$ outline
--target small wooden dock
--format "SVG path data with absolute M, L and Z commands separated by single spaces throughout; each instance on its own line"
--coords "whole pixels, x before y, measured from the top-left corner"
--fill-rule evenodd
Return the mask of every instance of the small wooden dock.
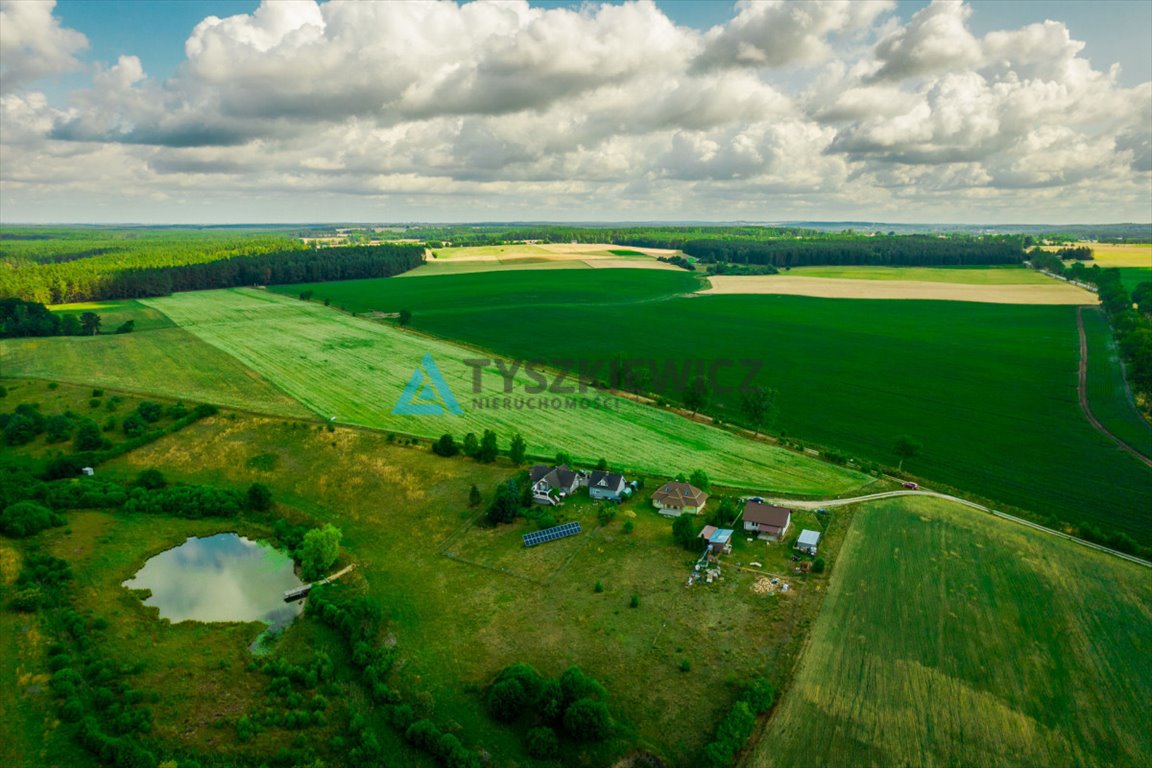
M 355 568 L 355 564 L 352 564 L 329 576 L 310 584 L 306 584 L 294 589 L 286 591 L 283 598 L 285 602 L 294 602 L 302 599 L 306 597 L 314 586 L 326 584 L 336 580 L 349 572 Z

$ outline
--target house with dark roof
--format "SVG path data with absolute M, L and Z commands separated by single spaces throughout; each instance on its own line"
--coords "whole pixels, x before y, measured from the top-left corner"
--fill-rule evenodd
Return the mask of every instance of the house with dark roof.
M 575 491 L 579 484 L 579 477 L 577 472 L 564 465 L 549 467 L 545 465 L 539 464 L 534 466 L 528 471 L 534 495 L 547 495 L 554 491 L 569 495 Z
M 777 541 L 786 535 L 791 522 L 791 515 L 790 510 L 761 502 L 749 500 L 745 505 L 742 515 L 745 532 L 758 534 L 758 538 L 770 541 Z
M 589 494 L 591 498 L 608 500 L 619 502 L 623 500 L 627 484 L 623 475 L 619 473 L 596 470 L 591 472 L 588 481 Z
M 701 490 L 687 483 L 679 482 L 669 482 L 656 491 L 652 497 L 653 506 L 663 515 L 670 517 L 677 517 L 683 514 L 700 514 L 704 507 L 708 498 L 708 494 Z

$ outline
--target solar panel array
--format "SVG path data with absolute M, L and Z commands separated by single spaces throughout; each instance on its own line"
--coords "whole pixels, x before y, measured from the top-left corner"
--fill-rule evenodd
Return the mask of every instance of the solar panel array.
M 582 533 L 579 522 L 571 522 L 530 533 L 523 534 L 524 547 L 529 547 Z

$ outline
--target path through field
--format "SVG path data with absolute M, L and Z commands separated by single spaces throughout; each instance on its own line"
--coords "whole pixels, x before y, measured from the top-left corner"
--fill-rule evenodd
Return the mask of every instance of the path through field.
M 1113 441 L 1122 449 L 1146 465 L 1152 468 L 1152 460 L 1115 435 L 1103 426 L 1092 413 L 1089 402 L 1087 392 L 1088 346 L 1083 317 L 1083 308 L 1079 308 L 1077 312 L 1077 319 L 1080 348 L 1080 358 L 1078 372 L 1078 398 L 1080 407 L 1087 419 L 1093 427 Z

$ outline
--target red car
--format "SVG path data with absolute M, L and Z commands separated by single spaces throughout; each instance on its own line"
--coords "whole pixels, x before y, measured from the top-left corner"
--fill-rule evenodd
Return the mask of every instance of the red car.
M 908 481 L 910 482 L 902 482 L 902 486 L 907 489 L 917 490 L 919 487 L 917 483 Z

